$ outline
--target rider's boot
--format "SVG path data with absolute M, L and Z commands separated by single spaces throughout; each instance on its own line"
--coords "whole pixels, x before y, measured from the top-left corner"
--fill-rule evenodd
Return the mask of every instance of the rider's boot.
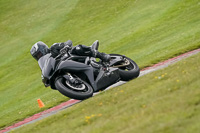
M 110 55 L 108 54 L 102 53 L 96 50 L 95 51 L 94 49 L 93 54 L 95 58 L 99 58 L 104 62 L 109 62 L 110 60 Z

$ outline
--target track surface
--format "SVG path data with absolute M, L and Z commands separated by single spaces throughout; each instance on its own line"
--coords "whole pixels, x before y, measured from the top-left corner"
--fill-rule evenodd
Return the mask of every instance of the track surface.
M 82 101 L 78 100 L 72 99 L 68 101 L 60 104 L 60 105 L 54 107 L 44 111 L 36 114 L 19 122 L 0 131 L 0 133 L 5 133 L 10 131 L 21 127 L 28 124 L 33 123 L 47 117 L 57 113 L 58 112 Z M 141 70 L 140 75 L 141 76 L 145 75 L 149 73 L 166 67 L 181 60 L 190 56 L 196 54 L 200 52 L 200 49 L 196 49 L 196 50 L 191 51 L 173 58 L 167 60 L 154 65 L 150 67 L 144 68 L 146 69 Z M 111 86 L 106 89 L 107 90 L 114 87 L 115 87 L 123 84 L 127 82 L 123 82 L 121 81 Z M 99 93 L 97 93 L 93 95 L 97 95 Z

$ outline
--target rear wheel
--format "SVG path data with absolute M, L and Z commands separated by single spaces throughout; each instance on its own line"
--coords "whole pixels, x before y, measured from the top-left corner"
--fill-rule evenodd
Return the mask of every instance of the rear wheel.
M 56 89 L 61 93 L 66 96 L 74 99 L 83 100 L 88 98 L 92 96 L 93 94 L 93 88 L 86 82 L 78 78 L 79 79 L 75 79 L 79 82 L 77 85 L 77 82 L 71 83 L 70 81 L 63 77 L 59 77 L 59 79 L 58 77 L 55 83 Z
M 139 76 L 140 70 L 137 64 L 131 59 L 125 56 L 120 55 L 116 54 L 110 54 L 111 58 L 111 62 L 113 60 L 120 59 L 120 61 L 116 62 L 112 67 L 120 68 L 119 69 L 119 73 L 121 80 L 126 81 L 128 81 Z

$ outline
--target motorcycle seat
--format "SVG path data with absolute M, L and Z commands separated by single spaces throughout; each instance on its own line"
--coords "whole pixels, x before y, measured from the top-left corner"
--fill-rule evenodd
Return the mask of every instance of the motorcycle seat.
M 92 49 L 94 50 L 98 50 L 99 45 L 99 41 L 97 39 L 91 46 Z

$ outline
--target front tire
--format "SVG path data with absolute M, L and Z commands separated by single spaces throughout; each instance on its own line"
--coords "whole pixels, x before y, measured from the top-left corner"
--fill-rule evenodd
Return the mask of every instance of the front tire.
M 93 89 L 89 84 L 84 81 L 80 79 L 78 80 L 81 80 L 82 84 L 84 84 L 85 88 L 84 90 L 75 90 L 70 86 L 67 84 L 66 83 L 66 79 L 62 77 L 59 77 L 55 82 L 56 89 L 61 93 L 66 96 L 74 99 L 82 100 L 87 99 L 87 98 L 92 97 L 94 91 L 93 90 Z

